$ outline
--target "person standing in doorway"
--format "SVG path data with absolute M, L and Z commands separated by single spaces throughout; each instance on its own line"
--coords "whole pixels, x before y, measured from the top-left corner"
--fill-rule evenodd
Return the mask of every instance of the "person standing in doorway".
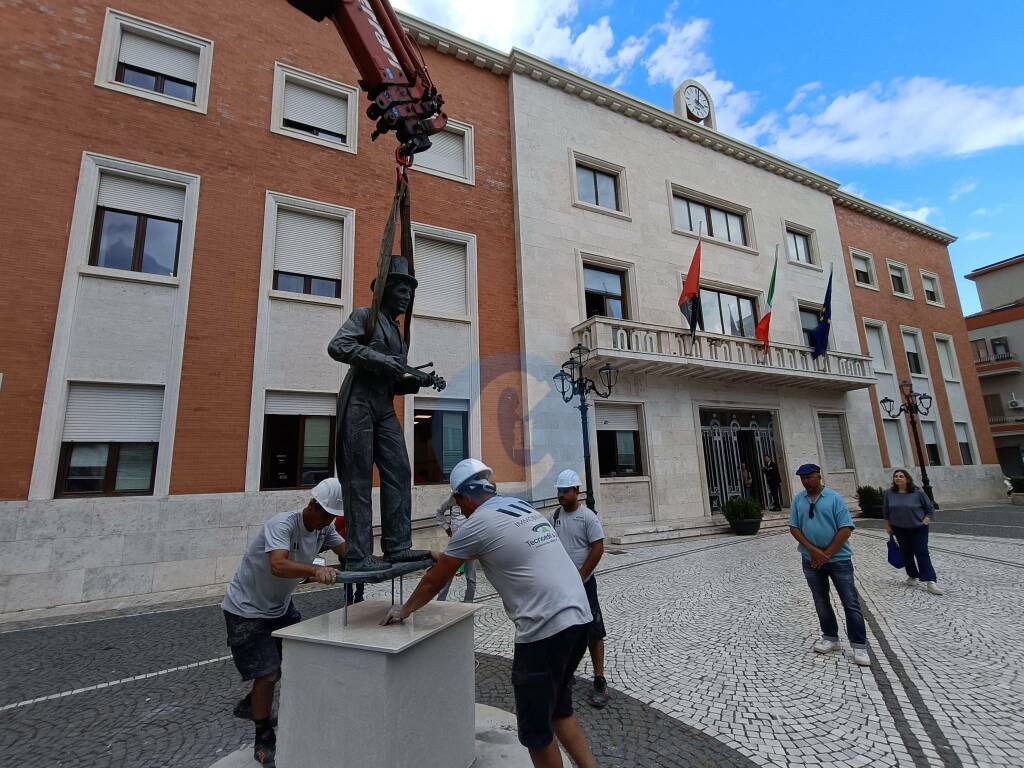
M 815 652 L 825 654 L 840 648 L 837 619 L 830 600 L 829 580 L 834 585 L 844 608 L 847 632 L 856 664 L 868 667 L 871 663 L 867 648 L 866 627 L 858 593 L 855 586 L 852 553 L 848 540 L 855 526 L 846 504 L 838 493 L 824 486 L 819 465 L 805 463 L 796 470 L 804 489 L 793 498 L 789 521 L 790 533 L 798 541 L 804 575 L 811 591 L 823 637 L 812 646 Z
M 553 513 L 552 520 L 555 531 L 580 574 L 587 596 L 593 618 L 588 630 L 588 646 L 594 672 L 594 679 L 590 702 L 595 708 L 603 708 L 608 704 L 609 694 L 604 668 L 605 644 L 606 634 L 601 607 L 598 598 L 596 577 L 592 574 L 604 554 L 604 531 L 598 516 L 580 501 L 581 480 L 575 471 L 568 469 L 561 472 L 556 481 L 556 491 L 560 507 Z
M 937 579 L 928 548 L 929 526 L 934 515 L 934 504 L 922 490 L 916 487 L 912 478 L 907 470 L 899 469 L 893 472 L 891 488 L 886 490 L 883 499 L 883 514 L 887 533 L 895 536 L 902 552 L 908 577 L 907 586 L 916 586 L 920 580 L 924 580 L 928 593 L 941 596 L 944 592 L 937 584 Z
M 436 511 L 436 520 L 438 524 L 450 539 L 467 520 L 464 516 L 455 501 L 454 495 L 449 495 Z M 466 585 L 463 602 L 473 602 L 477 583 L 477 561 L 472 559 L 466 561 L 462 566 L 466 579 Z M 451 587 L 455 577 L 453 576 L 442 589 L 437 598 L 438 601 L 446 601 Z
M 772 511 L 780 511 L 782 502 L 781 489 L 781 476 L 777 462 L 771 455 L 764 455 L 763 471 L 771 496 L 771 507 Z
M 751 473 L 746 463 L 741 463 L 741 471 L 743 487 L 743 493 L 745 498 L 753 498 L 753 492 L 752 487 L 753 481 Z

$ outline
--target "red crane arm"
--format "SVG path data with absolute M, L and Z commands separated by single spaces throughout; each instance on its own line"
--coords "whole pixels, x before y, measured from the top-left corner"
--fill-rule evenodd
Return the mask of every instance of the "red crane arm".
M 400 143 L 399 153 L 407 157 L 431 147 L 429 136 L 442 131 L 447 123 L 447 116 L 442 112 L 443 100 L 432 82 L 419 49 L 407 35 L 388 0 L 288 0 L 289 3 L 317 21 L 331 17 L 361 76 L 359 84 L 371 101 L 366 111 L 367 116 L 377 124 L 372 138 L 394 130 Z

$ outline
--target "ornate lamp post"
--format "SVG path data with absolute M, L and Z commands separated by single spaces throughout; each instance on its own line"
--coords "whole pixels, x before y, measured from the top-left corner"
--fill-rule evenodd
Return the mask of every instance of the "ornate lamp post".
M 901 381 L 900 390 L 903 402 L 897 409 L 893 400 L 887 397 L 879 402 L 890 418 L 896 418 L 905 413 L 907 414 L 918 462 L 922 473 L 922 488 L 933 503 L 935 501 L 932 488 L 930 484 L 918 429 L 918 415 L 924 416 L 928 414 L 932 405 L 932 397 L 926 393 L 913 392 L 911 381 Z
M 618 370 L 607 363 L 597 371 L 605 391 L 599 388 L 597 382 L 586 376 L 585 368 L 592 351 L 580 343 L 570 350 L 570 358 L 562 364 L 561 370 L 552 377 L 564 401 L 569 404 L 575 397 L 579 397 L 578 409 L 581 415 L 581 420 L 588 506 L 595 510 L 594 488 L 592 476 L 588 413 L 589 405 L 587 397 L 590 392 L 602 398 L 608 398 L 616 384 Z

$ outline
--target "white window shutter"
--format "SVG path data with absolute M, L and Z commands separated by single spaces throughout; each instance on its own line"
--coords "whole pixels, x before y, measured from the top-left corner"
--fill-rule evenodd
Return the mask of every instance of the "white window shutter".
M 199 62 L 200 56 L 196 50 L 175 45 L 169 42 L 147 37 L 124 30 L 122 35 L 118 61 L 127 65 L 156 72 L 173 78 L 186 81 L 194 84 L 198 83 Z
M 279 208 L 277 214 L 274 266 L 275 270 L 336 280 L 341 279 L 344 248 L 344 220 Z
M 819 419 L 820 430 L 825 457 L 826 470 L 837 471 L 846 470 L 850 468 L 843 434 L 841 417 L 837 415 L 820 414 Z
M 414 259 L 415 273 L 418 284 L 416 295 L 415 308 L 422 312 L 464 317 L 468 314 L 467 287 L 467 247 L 465 243 L 454 242 L 417 234 L 414 238 Z
M 906 465 L 906 461 L 904 456 L 902 440 L 900 434 L 899 421 L 892 419 L 883 419 L 884 430 L 889 456 L 890 467 L 902 467 Z
M 869 325 L 865 328 L 869 352 L 872 358 L 873 365 L 876 370 L 887 370 L 882 333 L 882 329 L 876 326 Z
M 265 398 L 265 413 L 271 415 L 335 416 L 336 412 L 336 395 L 330 394 L 278 391 L 267 391 Z
M 68 400 L 63 433 L 63 441 L 88 442 L 159 442 L 163 405 L 163 387 L 155 386 L 72 383 L 69 388 Z
M 467 178 L 466 165 L 466 135 L 461 131 L 446 130 L 430 137 L 432 144 L 430 149 L 415 156 L 415 165 L 449 174 L 463 178 Z
M 639 431 L 639 425 L 638 410 L 636 405 L 630 405 L 606 403 L 596 403 L 595 408 L 596 428 L 600 431 Z
M 182 221 L 184 217 L 185 199 L 185 188 L 143 179 L 109 173 L 101 173 L 97 202 L 98 206 Z
M 348 137 L 348 102 L 345 96 L 324 91 L 285 79 L 283 117 L 286 119 Z

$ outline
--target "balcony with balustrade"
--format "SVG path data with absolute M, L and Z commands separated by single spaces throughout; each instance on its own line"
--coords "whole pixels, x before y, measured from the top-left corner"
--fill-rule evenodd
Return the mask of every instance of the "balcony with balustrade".
M 975 360 L 976 370 L 979 378 L 987 378 L 1022 372 L 1022 362 L 1015 353 L 1004 352 L 996 354 L 986 354 L 979 357 L 976 353 Z
M 855 353 L 831 351 L 815 360 L 808 347 L 774 342 L 766 353 L 760 341 L 749 338 L 715 334 L 698 331 L 692 341 L 689 331 L 682 328 L 594 316 L 571 329 L 576 341 L 592 349 L 594 364 L 610 363 L 624 373 L 672 376 L 698 380 L 725 381 L 737 384 L 846 391 L 868 387 L 876 382 L 870 357 Z

